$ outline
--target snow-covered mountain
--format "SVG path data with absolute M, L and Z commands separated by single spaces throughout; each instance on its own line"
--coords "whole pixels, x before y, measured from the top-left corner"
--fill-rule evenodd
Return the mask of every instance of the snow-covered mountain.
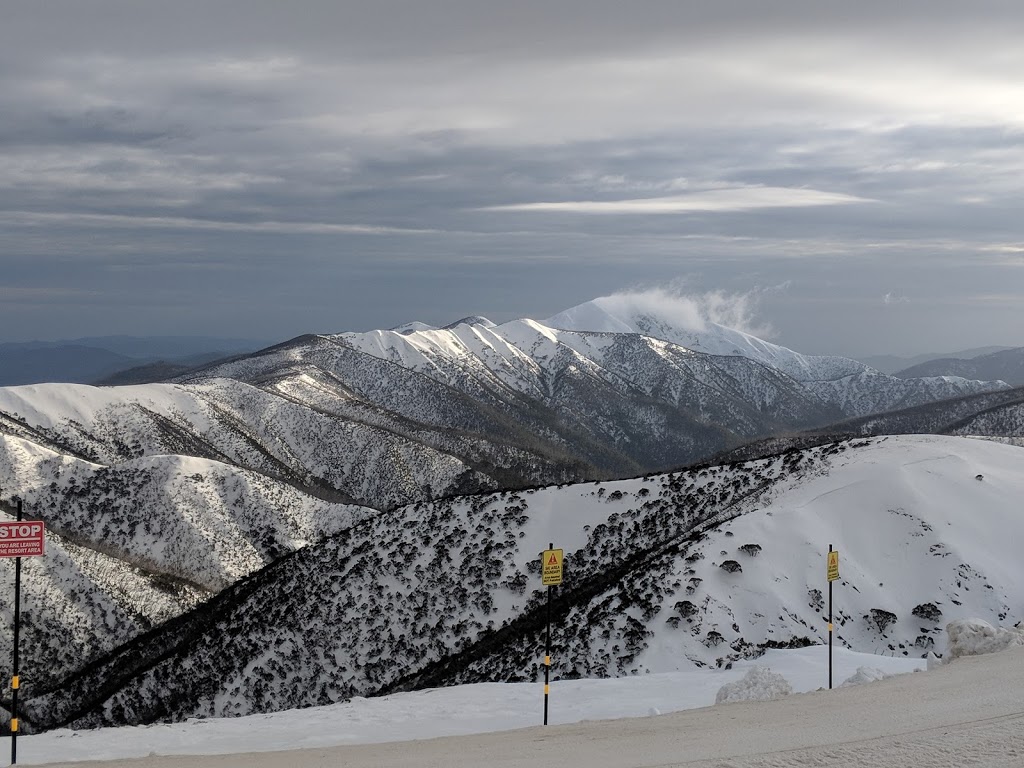
M 385 512 L 284 558 L 232 586 L 209 602 L 49 689 L 36 686 L 28 697 L 26 720 L 34 728 L 72 722 L 78 726 L 245 713 L 328 703 L 348 697 L 471 681 L 536 679 L 540 673 L 546 596 L 540 589 L 538 553 L 550 542 L 565 549 L 566 579 L 552 603 L 554 678 L 636 674 L 702 665 L 721 666 L 766 650 L 825 640 L 825 560 L 829 543 L 840 551 L 840 579 L 835 586 L 836 641 L 855 650 L 918 658 L 933 648 L 946 621 L 975 616 L 1004 625 L 1024 617 L 1024 567 L 1015 548 L 1024 535 L 1024 519 L 1017 513 L 1024 480 L 1020 448 L 966 438 L 921 436 L 857 439 L 754 461 L 614 482 L 563 486 L 420 503 Z
M 805 355 L 766 341 L 744 332 L 701 318 L 681 317 L 670 302 L 656 294 L 625 294 L 599 298 L 562 312 L 546 320 L 544 324 L 552 328 L 621 333 L 637 333 L 665 340 L 695 351 L 718 356 L 738 356 L 753 360 L 780 371 L 806 386 L 824 401 L 839 406 L 847 416 L 859 416 L 977 392 L 977 382 L 953 376 L 900 377 L 914 382 L 913 386 L 904 387 L 896 383 L 893 378 L 859 362 L 846 357 Z
M 968 359 L 953 357 L 935 359 L 902 369 L 894 375 L 905 378 L 941 375 L 955 375 L 967 378 L 1003 380 L 1018 387 L 1024 385 L 1024 347 L 1019 348 L 1003 349 Z
M 25 516 L 47 521 L 47 556 L 24 559 L 21 653 L 38 684 L 59 679 L 99 655 L 192 608 L 229 585 L 287 553 L 354 525 L 376 510 L 324 501 L 263 475 L 212 460 L 181 456 L 154 455 L 106 466 L 65 455 L 18 437 L 0 434 L 0 489 L 17 489 L 25 500 Z M 9 621 L 0 635 L 0 657 L 9 657 L 12 641 Z M 13 560 L 0 559 L 0 579 L 13 583 Z M 0 612 L 13 614 L 13 594 L 5 590 L 0 593 Z M 0 504 L 0 519 L 10 520 L 16 508 Z
M 106 465 L 156 454 L 183 454 L 222 461 L 288 482 L 324 498 L 382 508 L 444 495 L 565 480 L 626 475 L 681 466 L 758 437 L 819 426 L 842 419 L 1002 388 L 1006 385 L 946 378 L 904 380 L 886 376 L 846 358 L 808 357 L 710 322 L 698 333 L 632 304 L 614 315 L 600 298 L 552 318 L 550 324 L 585 326 L 595 330 L 562 330 L 527 319 L 498 325 L 476 316 L 438 330 L 416 324 L 400 330 L 306 337 L 195 373 L 176 383 L 98 389 L 77 385 L 41 385 L 0 389 L 0 431 L 63 453 Z
M 818 427 L 846 417 L 968 393 L 1001 391 L 1006 385 L 946 378 L 905 380 L 888 377 L 847 359 L 807 357 L 719 325 L 681 323 L 661 306 L 616 306 L 597 299 L 543 323 L 525 319 L 497 325 L 476 315 L 439 329 L 416 323 L 391 331 L 304 337 L 195 372 L 175 382 L 124 387 L 50 384 L 0 388 L 0 492 L 24 497 L 29 515 L 44 518 L 69 559 L 47 575 L 61 584 L 62 596 L 26 635 L 29 648 L 53 648 L 74 637 L 52 674 L 65 673 L 277 559 L 383 511 L 382 524 L 421 502 L 470 494 L 639 475 L 687 465 L 757 438 Z M 118 576 L 130 573 L 158 590 L 167 586 L 172 599 L 146 597 L 148 587 L 135 590 L 148 608 L 110 594 L 99 609 L 91 603 L 108 588 L 74 554 L 74 545 Z
M 662 339 L 698 352 L 719 356 L 741 356 L 777 369 L 800 382 L 834 379 L 862 372 L 867 366 L 847 358 L 832 356 L 808 356 L 763 340 L 744 332 L 701 318 L 673 318 L 672 305 L 645 294 L 627 294 L 596 299 L 566 310 L 544 321 L 544 325 L 557 329 L 640 334 Z

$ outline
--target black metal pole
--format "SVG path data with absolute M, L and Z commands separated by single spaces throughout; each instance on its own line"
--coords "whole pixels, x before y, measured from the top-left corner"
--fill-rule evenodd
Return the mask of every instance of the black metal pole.
M 21 557 L 16 557 L 15 563 L 14 633 L 13 644 L 12 674 L 11 739 L 11 765 L 15 765 L 17 761 L 17 737 L 19 728 L 18 715 L 18 694 L 20 685 L 19 672 L 20 609 Z M 23 513 L 23 501 L 18 497 L 17 502 L 17 521 L 21 522 Z
M 553 587 L 549 585 L 547 589 L 545 653 L 544 715 L 542 723 L 546 726 L 548 722 L 549 694 L 549 677 L 551 661 L 550 656 L 551 611 L 551 591 Z M 549 544 L 549 550 L 553 549 L 553 542 Z
M 832 579 L 828 579 L 828 590 L 829 594 L 828 601 L 828 609 L 829 613 L 828 620 L 829 650 L 829 689 L 831 690 L 833 686 L 833 615 L 832 611 L 833 585 Z M 833 545 L 829 544 L 829 550 L 830 554 L 833 550 Z

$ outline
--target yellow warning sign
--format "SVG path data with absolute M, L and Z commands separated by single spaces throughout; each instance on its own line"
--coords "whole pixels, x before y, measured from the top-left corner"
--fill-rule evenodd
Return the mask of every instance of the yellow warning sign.
M 563 578 L 563 549 L 549 549 L 542 552 L 542 585 L 547 586 L 561 585 Z
M 827 573 L 827 580 L 831 582 L 839 579 L 839 553 L 836 549 L 832 551 L 828 552 Z

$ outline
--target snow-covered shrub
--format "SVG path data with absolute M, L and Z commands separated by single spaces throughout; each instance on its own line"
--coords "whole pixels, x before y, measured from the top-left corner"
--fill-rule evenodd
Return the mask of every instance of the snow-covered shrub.
M 822 591 L 816 588 L 814 589 L 809 589 L 808 592 L 809 606 L 813 608 L 818 612 L 825 607 Z
M 874 608 L 864 617 L 870 623 L 875 625 L 878 629 L 878 631 L 884 633 L 885 629 L 897 620 L 897 616 L 893 613 L 882 609 Z
M 696 606 L 693 602 L 687 600 L 677 602 L 674 607 L 678 612 L 682 618 L 688 618 L 696 614 L 698 610 Z
M 933 603 L 924 603 L 916 606 L 912 611 L 913 616 L 933 621 L 938 621 L 942 616 L 942 611 Z
M 1009 647 L 1024 646 L 1024 628 L 1018 627 L 1008 628 L 996 627 L 983 620 L 975 618 L 950 622 L 947 626 L 947 660 L 963 656 L 988 654 L 1004 650 Z
M 716 704 L 746 701 L 768 701 L 792 694 L 792 687 L 782 675 L 772 672 L 769 668 L 762 666 L 753 666 L 742 679 L 725 685 L 720 688 L 716 696 Z

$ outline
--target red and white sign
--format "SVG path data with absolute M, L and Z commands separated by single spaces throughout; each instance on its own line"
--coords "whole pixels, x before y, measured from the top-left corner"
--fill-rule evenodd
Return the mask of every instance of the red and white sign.
M 45 539 L 45 529 L 43 521 L 22 521 L 18 522 L 0 522 L 0 557 L 19 557 L 44 555 Z

